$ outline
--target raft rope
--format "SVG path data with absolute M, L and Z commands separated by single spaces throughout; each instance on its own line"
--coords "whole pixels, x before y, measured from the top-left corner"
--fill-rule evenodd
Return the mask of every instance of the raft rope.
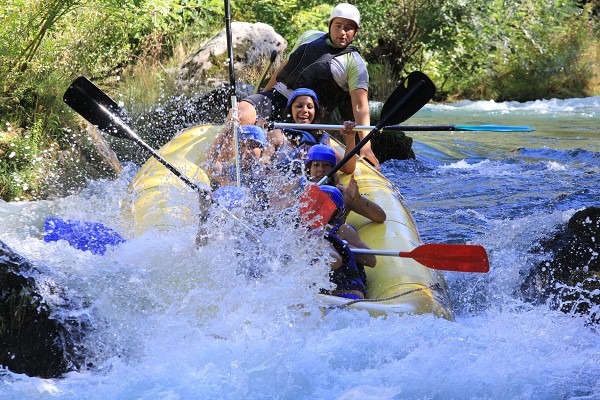
M 368 302 L 372 303 L 379 302 L 387 301 L 421 291 L 428 289 L 432 290 L 441 291 L 442 289 L 441 284 L 437 283 L 426 285 L 414 282 L 407 282 L 406 284 L 412 284 L 421 285 L 424 287 L 408 290 L 408 291 L 384 298 L 366 299 L 359 299 L 353 300 L 341 305 L 335 305 L 327 307 L 328 310 L 345 308 L 357 303 Z

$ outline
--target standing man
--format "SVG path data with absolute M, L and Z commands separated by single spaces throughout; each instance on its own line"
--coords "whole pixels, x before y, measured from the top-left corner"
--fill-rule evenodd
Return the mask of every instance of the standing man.
M 293 90 L 304 86 L 314 90 L 326 111 L 331 112 L 339 108 L 342 115 L 351 113 L 357 125 L 370 125 L 370 118 L 368 100 L 368 74 L 365 62 L 360 55 L 357 48 L 351 44 L 361 27 L 360 13 L 355 6 L 345 3 L 340 3 L 332 11 L 329 18 L 329 30 L 327 34 L 314 30 L 308 31 L 300 36 L 290 54 L 287 61 L 282 64 L 266 86 L 263 92 L 246 97 L 238 104 L 240 123 L 244 125 L 255 124 L 259 116 L 271 120 L 279 120 L 285 118 L 284 112 L 288 98 Z M 379 163 L 368 142 L 361 150 L 361 155 L 372 163 L 379 169 Z M 362 139 L 368 132 L 359 132 Z

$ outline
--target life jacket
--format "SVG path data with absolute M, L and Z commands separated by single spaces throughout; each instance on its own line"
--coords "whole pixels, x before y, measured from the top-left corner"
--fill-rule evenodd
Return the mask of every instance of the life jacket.
M 342 258 L 342 265 L 338 268 L 330 272 L 330 279 L 336 286 L 336 290 L 358 290 L 364 293 L 366 281 L 366 274 L 363 265 L 356 262 L 354 255 L 350 249 L 347 242 L 335 235 L 342 223 L 338 223 L 324 237 L 331 242 Z
M 303 87 L 309 88 L 314 90 L 318 96 L 319 102 L 325 109 L 331 112 L 344 100 L 349 99 L 349 94 L 334 81 L 331 71 L 331 60 L 335 57 L 359 50 L 355 46 L 350 45 L 342 49 L 334 47 L 326 42 L 327 34 L 313 41 L 303 44 L 290 55 L 287 63 L 281 72 L 278 74 L 277 81 L 283 83 L 290 89 L 295 89 Z
M 304 160 L 309 148 L 317 144 L 325 144 L 328 140 L 329 136 L 327 133 L 317 134 L 318 139 L 312 134 L 306 131 L 293 129 L 283 129 L 283 132 L 286 137 L 294 136 L 299 138 L 299 145 L 291 151 L 285 155 L 285 157 L 278 162 L 276 166 L 279 170 L 285 173 L 290 172 L 294 174 L 299 174 L 304 168 Z

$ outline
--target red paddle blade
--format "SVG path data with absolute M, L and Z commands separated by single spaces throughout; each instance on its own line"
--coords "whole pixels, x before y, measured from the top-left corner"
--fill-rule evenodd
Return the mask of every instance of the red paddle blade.
M 428 267 L 433 269 L 462 272 L 489 272 L 489 263 L 486 251 L 481 245 L 438 244 L 425 244 L 416 248 L 410 252 L 400 252 L 400 257 L 412 258 L 418 262 Z
M 308 225 L 310 229 L 316 229 L 326 224 L 337 210 L 335 203 L 315 184 L 309 184 L 303 192 L 300 198 L 300 204 L 299 211 L 301 219 L 304 224 Z

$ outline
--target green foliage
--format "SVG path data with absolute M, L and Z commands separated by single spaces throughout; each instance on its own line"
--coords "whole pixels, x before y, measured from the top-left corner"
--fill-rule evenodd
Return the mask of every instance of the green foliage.
M 585 95 L 586 77 L 589 73 L 588 68 L 580 63 L 581 57 L 580 51 L 589 31 L 588 19 L 572 0 L 555 0 L 545 1 L 529 0 L 522 2 L 509 3 L 502 0 L 476 0 L 472 7 L 464 8 L 458 0 L 447 2 L 443 11 L 446 21 L 443 25 L 432 25 L 423 40 L 424 44 L 418 66 L 441 81 L 440 92 L 474 99 L 483 98 L 526 100 L 536 99 L 542 93 L 559 97 L 578 95 Z M 563 87 L 571 87 L 566 92 Z
M 232 12 L 232 18 L 239 21 L 258 22 L 262 22 L 270 25 L 292 45 L 299 35 L 309 29 L 327 30 L 327 19 L 332 8 L 337 2 L 327 2 L 311 0 L 304 1 L 292 0 L 273 0 L 269 1 L 260 1 L 234 2 L 239 4 Z
M 359 32 L 357 41 L 365 56 L 370 63 L 385 64 L 390 67 L 397 80 L 400 79 L 407 63 L 414 59 L 423 46 L 423 40 L 428 30 L 435 29 L 434 23 L 440 25 L 443 21 L 442 14 L 444 2 L 433 0 L 401 0 L 393 2 L 382 0 L 362 0 L 355 3 L 361 11 L 364 28 Z

